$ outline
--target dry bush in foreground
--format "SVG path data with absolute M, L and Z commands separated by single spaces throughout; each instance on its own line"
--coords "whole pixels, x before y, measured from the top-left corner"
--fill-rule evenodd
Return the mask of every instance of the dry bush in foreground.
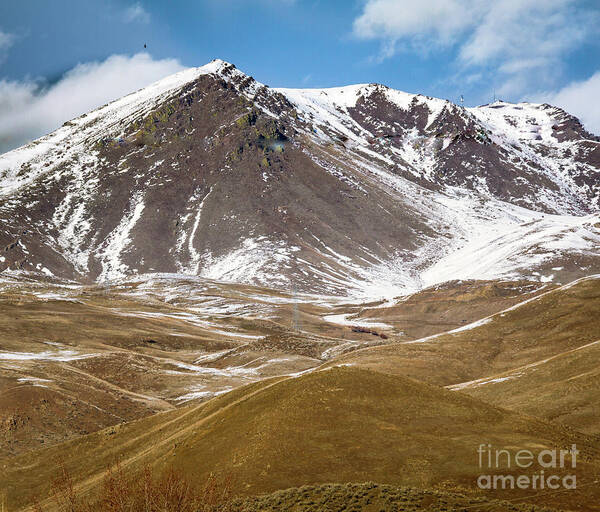
M 57 508 L 59 512 L 229 512 L 231 508 L 231 482 L 229 478 L 218 479 L 212 475 L 202 486 L 194 485 L 180 473 L 172 469 L 167 470 L 157 477 L 149 466 L 136 473 L 127 473 L 119 464 L 108 469 L 99 494 L 92 500 L 77 491 L 71 475 L 64 465 L 60 463 L 58 475 L 52 482 L 51 498 L 54 503 L 51 509 Z M 34 506 L 34 512 L 44 512 L 44 508 L 39 503 Z

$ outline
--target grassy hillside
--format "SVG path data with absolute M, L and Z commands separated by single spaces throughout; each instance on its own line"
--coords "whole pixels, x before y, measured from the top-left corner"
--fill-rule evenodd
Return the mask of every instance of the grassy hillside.
M 534 296 L 547 291 L 556 285 L 522 281 L 452 281 L 430 287 L 403 298 L 391 306 L 381 305 L 370 308 L 366 307 L 361 309 L 355 319 L 385 323 L 404 333 L 407 340 L 416 339 L 455 329 L 502 310 Z
M 286 323 L 278 317 L 292 307 L 273 291 L 249 286 L 216 284 L 210 281 L 180 282 L 176 297 L 181 305 L 171 305 L 173 291 L 162 287 L 160 282 L 151 290 L 143 280 L 112 287 L 90 286 L 38 281 L 8 281 L 0 281 L 0 454 L 16 454 L 52 444 L 181 405 L 189 395 L 201 390 L 206 396 L 273 375 L 301 371 L 320 364 L 319 352 L 344 341 L 321 337 L 315 342 L 309 333 L 298 337 L 294 347 L 275 342 L 286 334 Z M 263 336 L 269 337 L 270 346 L 248 347 L 249 342 L 258 340 Z M 313 324 L 328 325 L 316 316 Z M 314 352 L 303 351 L 302 346 L 310 346 Z M 219 313 L 230 309 L 235 312 L 225 315 Z M 198 304 L 203 306 L 200 311 L 191 309 Z M 194 364 L 207 355 L 208 361 Z M 223 352 L 229 354 L 227 358 L 218 356 Z
M 337 354 L 396 340 L 411 339 L 423 333 L 437 333 L 509 306 L 538 291 L 539 283 L 450 283 L 415 294 L 396 306 L 384 307 L 382 303 L 354 304 L 337 299 L 293 294 L 261 287 L 222 283 L 199 278 L 162 280 L 158 278 L 133 280 L 113 286 L 81 285 L 49 279 L 45 280 L 5 279 L 0 282 L 0 453 L 18 454 L 182 405 L 188 399 L 201 399 L 257 380 L 316 367 Z M 387 339 L 352 330 L 353 321 L 384 321 Z M 347 317 L 346 321 L 337 324 L 335 319 Z
M 522 367 L 489 378 L 460 385 L 455 388 L 486 401 L 493 402 L 504 407 L 522 411 L 535 416 L 563 423 L 583 432 L 600 435 L 600 340 L 589 345 Z
M 581 281 L 569 287 L 563 287 L 539 296 L 522 305 L 493 315 L 475 325 L 414 343 L 399 343 L 365 349 L 338 358 L 329 364 L 350 364 L 383 372 L 411 377 L 444 386 L 453 385 L 498 374 L 576 349 L 600 339 L 600 322 L 596 321 L 600 312 L 600 278 Z
M 368 481 L 425 488 L 437 486 L 446 490 L 473 489 L 480 471 L 476 451 L 480 443 L 490 443 L 497 447 L 540 449 L 572 446 L 575 442 L 582 453 L 576 472 L 582 489 L 568 494 L 569 501 L 576 498 L 585 510 L 592 510 L 600 495 L 597 487 L 589 485 L 599 472 L 597 444 L 593 438 L 489 405 L 468 396 L 404 378 L 352 368 L 335 368 L 302 376 L 264 381 L 234 391 L 200 406 L 184 408 L 156 415 L 47 449 L 4 461 L 6 490 L 12 507 L 27 504 L 33 495 L 43 496 L 55 466 L 53 462 L 59 456 L 79 481 L 79 488 L 92 490 L 100 484 L 104 469 L 118 457 L 123 465 L 133 470 L 149 463 L 158 468 L 172 465 L 202 481 L 214 470 L 232 474 L 237 489 L 247 496 L 301 485 L 334 482 L 342 483 Z M 532 492 L 512 490 L 494 493 L 488 497 L 526 498 Z M 559 495 L 536 499 L 535 503 L 567 504 Z

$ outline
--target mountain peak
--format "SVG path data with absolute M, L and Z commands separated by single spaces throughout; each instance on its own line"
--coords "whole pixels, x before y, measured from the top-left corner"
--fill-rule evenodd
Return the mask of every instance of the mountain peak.
M 450 279 L 517 277 L 559 279 L 557 267 L 569 278 L 597 264 L 591 247 L 600 243 L 596 220 L 581 216 L 599 212 L 600 148 L 560 112 L 534 105 L 497 103 L 484 107 L 462 108 L 445 100 L 397 91 L 375 83 L 323 89 L 270 89 L 227 62 L 217 59 L 203 66 L 186 69 L 69 122 L 50 135 L 0 157 L 0 249 L 0 271 L 20 269 L 80 280 L 114 280 L 133 274 L 170 273 L 199 275 L 207 278 L 342 295 L 396 295 Z M 498 247 L 494 254 L 509 254 L 511 258 L 488 259 L 488 246 Z M 579 253 L 579 263 L 565 262 L 565 250 Z
M 244 74 L 233 64 L 228 62 L 221 59 L 215 59 L 210 62 L 202 66 L 193 69 L 197 70 L 198 75 L 207 74 L 211 74 L 226 75 L 235 72 L 240 74 Z

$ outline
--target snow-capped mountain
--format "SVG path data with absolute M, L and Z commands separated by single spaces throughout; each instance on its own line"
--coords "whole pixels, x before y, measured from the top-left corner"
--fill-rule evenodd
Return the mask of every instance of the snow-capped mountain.
M 209 278 L 332 294 L 374 296 L 405 293 L 451 279 L 520 278 L 562 281 L 600 271 L 600 141 L 585 131 L 576 118 L 550 105 L 498 103 L 467 109 L 447 101 L 400 92 L 375 84 L 316 90 L 271 89 L 222 61 L 183 71 L 69 122 L 51 134 L 0 157 L 0 271 L 38 272 L 81 281 L 113 281 L 131 274 L 154 273 L 193 274 Z

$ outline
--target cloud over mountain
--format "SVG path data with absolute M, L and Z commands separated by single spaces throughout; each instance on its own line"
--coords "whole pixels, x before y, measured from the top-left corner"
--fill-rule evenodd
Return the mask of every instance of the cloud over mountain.
M 600 70 L 586 80 L 573 82 L 561 89 L 553 93 L 547 93 L 542 96 L 542 100 L 562 107 L 571 112 L 579 117 L 587 129 L 596 135 L 600 135 L 600 105 L 597 100 L 600 89 Z
M 520 94 L 531 89 L 532 83 L 553 87 L 567 55 L 586 41 L 594 32 L 600 13 L 573 0 L 550 0 L 543 2 L 528 0 L 501 0 L 491 3 L 481 0 L 426 0 L 416 3 L 399 0 L 368 0 L 361 14 L 354 22 L 353 32 L 359 39 L 382 40 L 382 57 L 390 57 L 402 48 L 411 48 L 421 52 L 429 52 L 441 48 L 451 48 L 455 51 L 454 64 L 461 68 L 482 68 L 495 77 L 501 94 Z
M 78 65 L 69 71 L 55 84 L 48 86 L 35 81 L 0 81 L 0 153 L 10 150 L 53 130 L 66 121 L 178 71 L 184 67 L 175 59 L 154 60 L 148 53 L 140 53 L 132 56 L 114 55 L 101 62 L 91 62 Z

